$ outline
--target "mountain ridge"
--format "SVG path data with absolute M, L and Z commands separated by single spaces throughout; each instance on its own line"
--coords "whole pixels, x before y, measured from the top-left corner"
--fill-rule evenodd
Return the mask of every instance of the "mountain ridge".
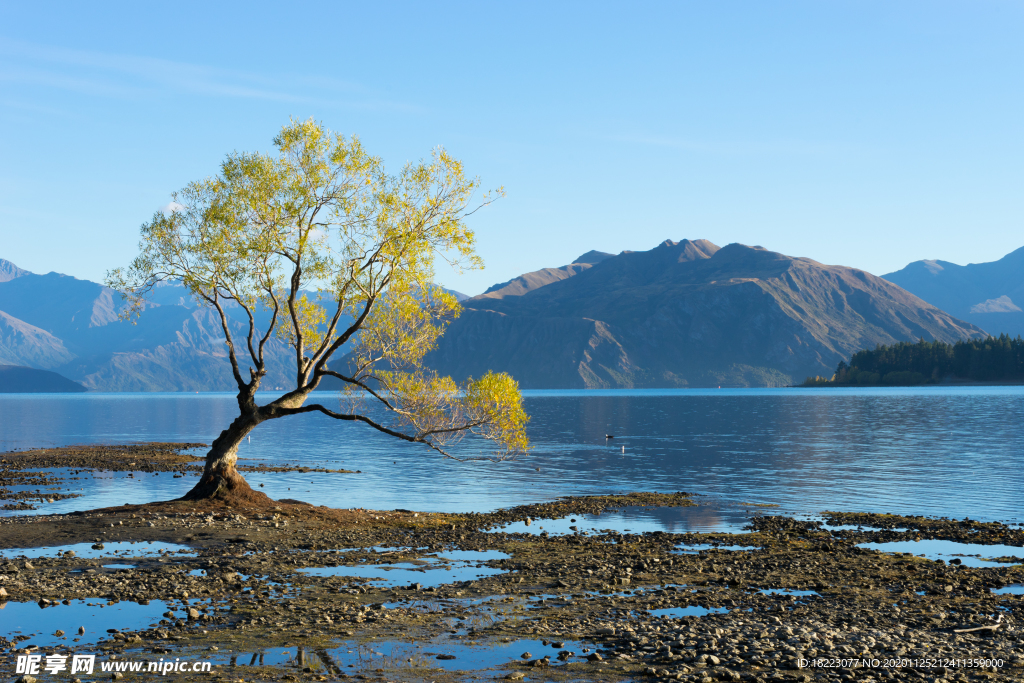
M 814 374 L 830 374 L 838 361 L 865 347 L 919 338 L 952 341 L 984 335 L 979 327 L 961 321 L 891 282 L 846 266 L 833 266 L 737 243 L 720 247 L 706 240 L 666 240 L 648 251 L 586 252 L 569 264 L 526 273 L 474 297 L 460 296 L 464 309 L 426 359 L 432 368 L 460 379 L 493 370 L 509 371 L 526 388 L 738 386 L 784 386 Z M 211 309 L 198 305 L 182 285 L 168 282 L 152 291 L 147 309 L 135 324 L 121 319 L 119 294 L 103 285 L 55 273 L 36 275 L 0 259 L 0 363 L 54 371 L 97 391 L 191 391 L 234 389 L 219 320 Z M 267 346 L 269 373 L 263 385 L 269 389 L 288 385 L 292 355 L 282 341 L 273 338 Z M 988 316 L 1014 314 L 1012 294 L 981 301 Z M 227 310 L 234 335 L 245 332 L 239 311 Z M 942 273 L 944 261 L 921 266 Z
M 20 268 L 11 262 L 0 258 L 0 282 L 6 282 L 26 274 L 30 273 Z
M 1014 336 L 1024 334 L 1024 246 L 995 261 L 975 264 L 962 265 L 940 260 L 921 260 L 910 263 L 902 269 L 882 276 L 932 304 L 960 318 L 983 328 L 994 335 L 1004 333 Z
M 822 265 L 810 259 L 791 257 L 759 247 L 731 244 L 721 248 L 706 240 L 665 241 L 649 251 L 625 252 L 566 277 L 522 293 L 498 298 L 479 296 L 463 302 L 465 312 L 452 323 L 426 361 L 438 371 L 455 377 L 478 376 L 489 370 L 509 371 L 526 388 L 664 387 L 733 385 L 752 386 L 782 386 L 815 374 L 831 373 L 839 360 L 866 346 L 919 337 L 949 340 L 982 336 L 983 330 L 958 320 L 889 282 L 854 268 Z

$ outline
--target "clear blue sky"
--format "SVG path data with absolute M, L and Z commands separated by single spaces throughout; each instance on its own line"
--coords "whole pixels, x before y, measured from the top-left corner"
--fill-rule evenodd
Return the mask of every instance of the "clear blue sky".
M 526 271 L 565 264 L 586 250 L 643 250 L 667 238 L 707 238 L 721 245 L 740 242 L 883 274 L 925 257 L 963 263 L 995 260 L 1024 243 L 1024 3 L 967 1 L 745 2 L 384 2 L 266 3 L 256 2 L 4 2 L 0 6 L 0 256 L 38 273 L 53 270 L 95 280 L 134 255 L 139 225 L 188 181 L 212 174 L 227 151 L 265 149 L 288 117 L 315 117 L 336 130 L 357 135 L 394 168 L 443 144 L 488 186 L 505 185 L 509 196 L 476 216 L 479 246 L 488 270 L 460 277 L 441 272 L 442 283 L 470 294 Z

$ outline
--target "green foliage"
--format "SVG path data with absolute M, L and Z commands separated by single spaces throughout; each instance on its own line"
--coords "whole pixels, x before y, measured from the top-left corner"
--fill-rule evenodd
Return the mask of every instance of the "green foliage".
M 937 341 L 902 342 L 891 345 L 879 345 L 874 349 L 858 351 L 848 363 L 840 362 L 831 383 L 847 385 L 863 384 L 912 385 L 950 381 L 1024 381 L 1024 338 L 1003 336 L 960 341 L 954 344 Z
M 357 420 L 397 437 L 427 444 L 439 450 L 465 432 L 496 441 L 503 454 L 526 451 L 525 417 L 518 385 L 509 376 L 493 374 L 461 385 L 423 369 L 422 360 L 461 308 L 453 295 L 435 284 L 434 262 L 439 259 L 458 269 L 482 268 L 466 218 L 503 191 L 481 195 L 476 208 L 467 209 L 480 187 L 479 180 L 465 177 L 462 163 L 438 147 L 428 160 L 406 164 L 397 176 L 386 174 L 382 160 L 367 153 L 358 139 L 336 135 L 315 121 L 290 121 L 274 139 L 278 154 L 229 153 L 217 176 L 194 182 L 172 196 L 177 210 L 157 213 L 141 229 L 140 253 L 129 268 L 109 272 L 107 284 L 125 294 L 128 316 L 142 313 L 148 291 L 161 281 L 181 281 L 199 301 L 219 313 L 242 413 L 250 412 L 253 422 L 314 410 L 345 420 Z M 275 339 L 288 344 L 294 357 L 294 388 L 266 406 L 257 407 L 253 398 L 267 372 L 264 348 Z M 307 397 L 326 376 L 345 383 L 353 413 L 340 414 L 323 406 L 304 406 Z M 224 309 L 227 305 L 241 307 L 248 319 L 247 335 L 236 340 Z M 341 348 L 351 348 L 351 366 L 345 373 L 327 365 Z M 386 419 L 370 418 L 366 406 L 383 407 Z
M 908 371 L 894 371 L 887 373 L 881 377 L 881 383 L 889 385 L 907 386 L 924 384 L 926 379 L 924 375 L 918 372 Z

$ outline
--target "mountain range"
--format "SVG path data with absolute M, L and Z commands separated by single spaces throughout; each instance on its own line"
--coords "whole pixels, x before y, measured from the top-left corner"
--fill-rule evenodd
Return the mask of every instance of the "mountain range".
M 426 359 L 432 368 L 460 379 L 493 370 L 510 372 L 524 388 L 783 386 L 813 375 L 831 375 L 838 362 L 860 349 L 920 338 L 951 342 L 1015 329 L 1024 314 L 1017 305 L 1024 297 L 1024 248 L 994 263 L 960 266 L 940 261 L 919 261 L 881 279 L 859 270 L 776 253 L 757 246 L 731 244 L 721 248 L 706 240 L 666 241 L 651 250 L 613 254 L 590 250 L 567 265 L 526 273 L 472 298 L 456 293 L 465 308 Z M 211 310 L 197 306 L 185 288 L 167 283 L 152 291 L 147 309 L 135 323 L 120 320 L 121 296 L 103 285 L 55 273 L 36 275 L 0 258 L 0 365 L 52 371 L 95 391 L 229 391 L 233 386 L 219 323 Z M 284 344 L 274 339 L 269 345 L 267 388 L 288 385 L 291 356 Z M 243 332 L 241 310 L 229 310 L 235 333 Z
M 955 318 L 888 281 L 853 268 L 824 265 L 805 258 L 795 258 L 758 247 L 733 244 L 721 248 L 706 240 L 666 241 L 649 251 L 608 254 L 589 252 L 570 265 L 530 273 L 462 302 L 464 310 L 426 360 L 433 368 L 459 379 L 493 370 L 509 371 L 524 388 L 595 388 L 735 386 L 784 386 L 812 375 L 831 375 L 839 361 L 862 349 L 909 339 L 953 341 L 983 335 L 982 329 Z
M 980 327 L 995 336 L 1005 333 L 1013 337 L 1024 334 L 1024 246 L 996 261 L 963 266 L 940 260 L 924 260 L 913 262 L 904 268 L 883 277 L 957 317 Z
M 220 322 L 210 309 L 195 306 L 184 287 L 170 284 L 156 289 L 146 310 L 135 322 L 119 319 L 122 302 L 118 292 L 99 284 L 56 273 L 41 275 L 31 273 L 0 259 L 0 364 L 53 371 L 97 391 L 202 391 L 233 388 Z M 269 344 L 270 368 L 266 386 L 285 386 L 285 344 L 275 341 Z M 235 332 L 243 331 L 241 320 L 231 320 Z

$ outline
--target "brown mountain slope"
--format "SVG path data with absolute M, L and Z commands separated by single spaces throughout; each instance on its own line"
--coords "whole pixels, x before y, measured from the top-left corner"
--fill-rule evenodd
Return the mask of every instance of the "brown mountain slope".
M 492 286 L 477 298 L 499 299 L 508 296 L 520 296 L 533 290 L 573 276 L 612 256 L 604 252 L 590 251 L 576 259 L 571 264 L 557 268 L 546 268 L 521 275 L 509 281 Z
M 460 378 L 497 370 L 512 372 L 524 388 L 732 386 L 779 386 L 816 374 L 830 375 L 840 359 L 849 357 L 854 351 L 879 344 L 921 338 L 951 341 L 983 334 L 979 328 L 955 319 L 891 283 L 864 272 L 736 244 L 720 248 L 705 240 L 666 242 L 647 252 L 624 252 L 568 277 L 516 296 L 478 297 L 463 302 L 465 313 L 452 324 L 427 362 L 438 371 Z

